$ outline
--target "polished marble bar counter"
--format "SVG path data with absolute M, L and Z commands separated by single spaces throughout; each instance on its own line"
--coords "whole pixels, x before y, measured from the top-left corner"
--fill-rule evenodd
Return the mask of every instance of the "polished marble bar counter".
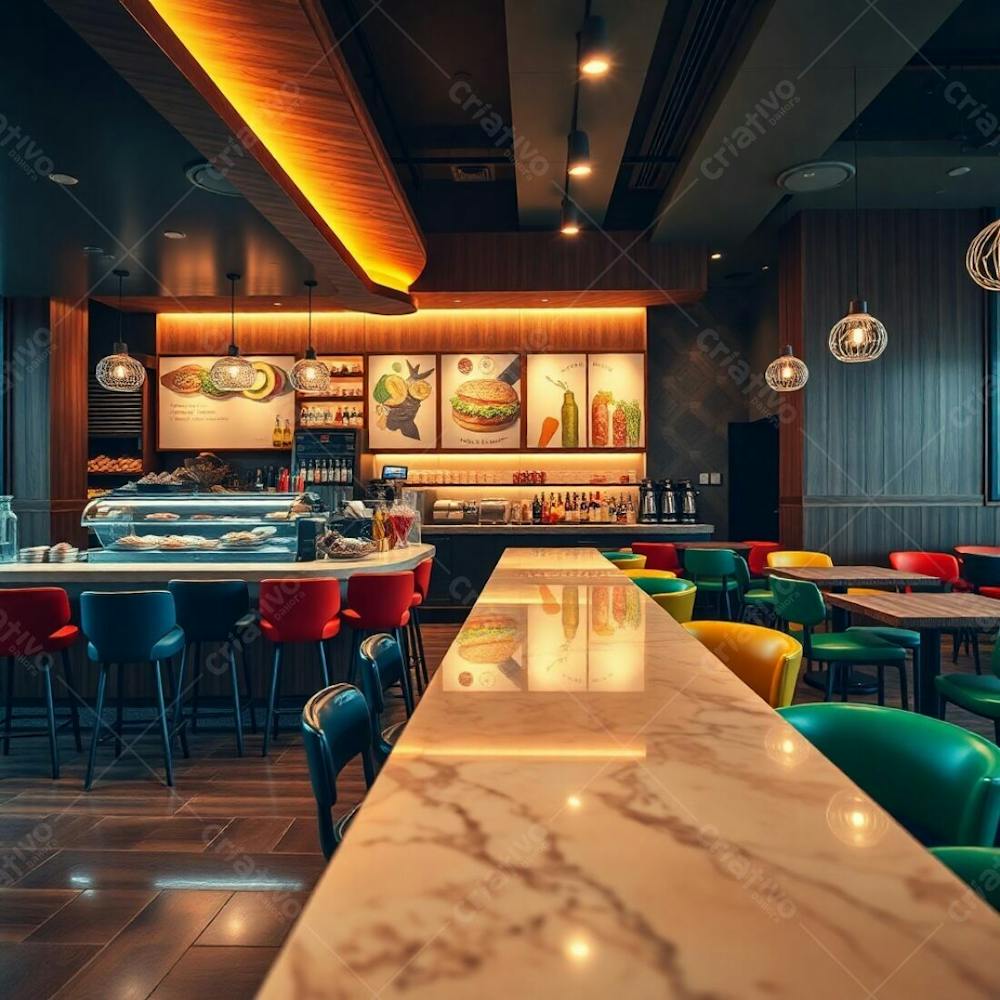
M 519 548 L 505 552 L 288 939 L 259 995 L 268 1000 L 289 997 L 541 997 L 842 998 L 986 997 L 1000 995 L 1000 918 L 672 619 L 593 550 Z
M 137 584 L 164 583 L 172 579 L 203 580 L 234 578 L 253 583 L 272 578 L 326 578 L 345 579 L 359 573 L 389 572 L 414 568 L 418 563 L 435 554 L 435 546 L 428 544 L 411 544 L 405 548 L 377 553 L 360 560 L 272 561 L 223 561 L 165 560 L 161 562 L 130 562 L 0 563 L 0 587 L 29 586 L 75 586 L 83 588 Z

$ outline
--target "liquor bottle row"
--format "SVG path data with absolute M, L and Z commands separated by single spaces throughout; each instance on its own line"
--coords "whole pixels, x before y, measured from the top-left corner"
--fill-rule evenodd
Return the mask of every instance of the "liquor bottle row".
M 361 428 L 363 424 L 363 408 L 361 404 L 355 405 L 335 405 L 331 403 L 321 404 L 310 403 L 302 405 L 299 412 L 299 424 L 303 427 L 354 427 Z
M 303 485 L 297 489 L 303 489 L 313 485 L 331 484 L 348 485 L 353 484 L 353 467 L 351 459 L 347 458 L 309 459 L 300 464 L 297 474 L 297 481 Z
M 526 500 L 520 503 L 515 502 L 512 509 L 512 522 L 546 524 L 571 523 L 603 523 L 636 524 L 637 512 L 632 496 L 620 494 L 616 497 L 599 492 L 583 493 L 564 493 L 536 494 L 530 506 Z

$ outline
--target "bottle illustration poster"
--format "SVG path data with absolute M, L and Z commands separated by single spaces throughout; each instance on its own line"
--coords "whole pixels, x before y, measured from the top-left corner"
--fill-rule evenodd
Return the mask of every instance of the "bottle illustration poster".
M 296 360 L 293 356 L 248 356 L 256 371 L 254 384 L 244 391 L 226 392 L 216 389 L 209 374 L 216 356 L 160 356 L 157 383 L 158 397 L 157 415 L 158 447 L 164 450 L 210 450 L 289 448 L 295 421 L 295 394 L 288 375 Z
M 639 448 L 645 445 L 646 423 L 644 386 L 645 380 L 644 355 L 630 353 L 610 354 L 588 354 L 588 386 L 587 415 L 589 434 L 589 448 Z
M 368 370 L 369 445 L 373 449 L 426 449 L 436 447 L 438 375 L 437 355 L 416 355 L 377 355 L 369 357 Z
M 441 356 L 441 447 L 445 449 L 518 449 L 521 444 L 521 357 L 515 354 L 446 354 Z
M 532 354 L 527 358 L 526 424 L 528 448 L 572 449 L 587 447 L 589 424 L 587 417 L 587 356 L 583 354 Z

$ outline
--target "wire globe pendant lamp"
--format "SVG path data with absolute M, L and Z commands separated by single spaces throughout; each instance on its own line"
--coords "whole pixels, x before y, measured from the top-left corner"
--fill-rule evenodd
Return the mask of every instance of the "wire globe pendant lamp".
M 980 231 L 970 244 L 966 257 L 966 267 L 971 278 L 981 287 L 989 291 L 1000 291 L 1000 218 Z
M 833 356 L 843 363 L 861 363 L 873 361 L 882 355 L 887 345 L 888 337 L 885 326 L 875 317 L 869 313 L 867 302 L 859 296 L 850 300 L 847 314 L 832 327 L 827 344 Z M 854 74 L 854 162 L 855 169 L 854 184 L 855 203 L 854 210 L 855 247 L 855 288 L 860 289 L 861 267 L 861 245 L 859 196 L 860 170 L 858 151 L 857 72 L 855 67 Z
M 329 391 L 330 383 L 330 371 L 326 364 L 318 360 L 311 340 L 312 320 L 312 293 L 318 282 L 311 279 L 304 282 L 308 290 L 308 310 L 307 347 L 304 358 L 296 362 L 292 369 L 290 377 L 293 386 L 297 391 L 313 393 L 323 393 Z
M 119 323 L 118 337 L 112 354 L 101 359 L 96 365 L 95 374 L 98 383 L 107 390 L 115 392 L 138 392 L 144 384 L 146 376 L 144 366 L 137 360 L 129 355 L 127 346 L 123 337 L 123 280 L 130 275 L 127 270 L 115 269 L 113 273 L 119 281 L 118 299 Z
M 780 356 L 770 363 L 765 371 L 765 381 L 770 388 L 777 392 L 786 392 L 797 391 L 804 387 L 809 377 L 809 370 L 805 363 L 794 355 L 791 345 L 787 345 L 784 351 Z
M 240 356 L 235 337 L 235 295 L 236 283 L 242 275 L 230 272 L 226 276 L 231 284 L 231 340 L 227 356 L 215 361 L 210 371 L 211 382 L 218 390 L 226 392 L 236 392 L 251 389 L 255 383 L 257 372 L 251 362 Z

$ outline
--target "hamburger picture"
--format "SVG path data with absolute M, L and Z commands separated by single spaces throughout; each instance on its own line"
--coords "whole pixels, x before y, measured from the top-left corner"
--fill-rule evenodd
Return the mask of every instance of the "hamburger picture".
M 520 417 L 520 399 L 514 388 L 506 382 L 495 378 L 485 378 L 466 381 L 460 384 L 451 398 L 452 419 L 458 426 L 470 431 L 485 433 L 503 430 L 513 425 Z
M 513 658 L 518 642 L 518 629 L 515 621 L 510 616 L 487 614 L 470 619 L 461 630 L 457 639 L 459 655 L 467 662 L 482 664 L 501 664 Z

